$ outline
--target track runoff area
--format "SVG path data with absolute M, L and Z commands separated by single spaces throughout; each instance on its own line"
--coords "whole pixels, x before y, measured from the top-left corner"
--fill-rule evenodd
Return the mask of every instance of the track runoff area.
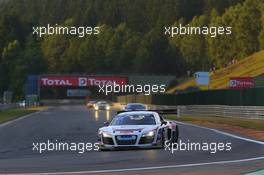
M 102 174 L 106 173 L 111 174 L 129 174 L 133 173 L 142 174 L 174 174 L 177 172 L 180 174 L 221 174 L 224 172 L 227 174 L 237 174 L 250 172 L 264 168 L 264 142 L 255 140 L 212 129 L 189 124 L 185 123 L 177 122 L 179 129 L 179 141 L 175 144 L 165 144 L 164 149 L 137 149 L 117 150 L 104 152 L 99 150 L 98 141 L 98 128 L 102 127 L 105 121 L 110 121 L 116 114 L 119 109 L 112 106 L 110 110 L 98 111 L 83 105 L 63 105 L 50 107 L 47 109 L 0 125 L 0 173 L 5 174 L 94 174 L 98 173 Z M 140 90 L 144 93 L 148 93 L 148 89 L 159 91 L 164 91 L 163 86 L 156 86 L 150 82 L 148 86 L 137 86 L 135 78 L 120 76 L 104 76 L 72 75 L 68 76 L 62 75 L 44 75 L 34 78 L 29 78 L 28 84 L 36 89 L 28 89 L 27 92 L 36 93 L 42 98 L 47 98 L 60 99 L 58 98 L 81 99 L 88 94 L 92 98 L 94 94 L 100 98 L 108 98 L 113 91 L 124 88 L 128 83 L 133 86 L 129 87 L 133 90 Z M 155 78 L 151 77 L 152 81 L 156 82 Z M 114 89 L 113 86 L 119 87 Z
M 162 149 L 117 150 L 104 152 L 98 150 L 97 141 L 97 136 L 98 128 L 102 127 L 104 122 L 111 119 L 117 112 L 114 108 L 108 111 L 96 111 L 93 109 L 89 109 L 84 105 L 68 105 L 52 107 L 40 112 L 32 114 L 5 124 L 0 125 L 0 173 L 3 174 L 102 174 L 131 174 L 135 173 L 140 174 L 153 174 L 157 173 L 174 174 L 177 172 L 180 174 L 213 174 L 221 174 L 225 172 L 229 174 L 237 174 L 250 172 L 260 170 L 264 167 L 264 142 L 258 141 L 203 127 L 184 123 L 178 123 L 180 132 L 178 144 L 173 147 L 166 147 Z M 59 149 L 58 144 L 64 144 L 64 149 Z

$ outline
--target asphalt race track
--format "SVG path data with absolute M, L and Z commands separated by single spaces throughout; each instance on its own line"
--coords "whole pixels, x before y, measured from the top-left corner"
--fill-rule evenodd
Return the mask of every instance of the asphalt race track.
M 97 151 L 88 151 L 82 154 L 73 151 L 47 152 L 40 153 L 33 150 L 33 143 L 50 141 L 71 142 L 89 142 L 93 143 L 97 142 L 97 129 L 102 126 L 104 121 L 109 120 L 115 113 L 115 111 L 106 112 L 106 111 L 95 112 L 94 110 L 89 110 L 84 106 L 61 106 L 59 107 L 52 107 L 47 110 L 34 114 L 22 119 L 12 122 L 8 124 L 0 125 L 0 174 L 8 174 L 19 173 L 26 174 L 39 173 L 70 174 L 150 174 L 212 174 L 239 174 L 257 170 L 264 169 L 264 147 L 263 142 L 253 142 L 245 140 L 242 138 L 237 138 L 207 129 L 185 124 L 180 124 L 180 140 L 187 142 L 205 142 L 209 143 L 220 142 L 228 142 L 232 143 L 232 147 L 231 151 L 219 151 L 214 154 L 207 151 L 180 151 L 172 153 L 161 149 L 129 150 L 109 151 L 105 152 Z

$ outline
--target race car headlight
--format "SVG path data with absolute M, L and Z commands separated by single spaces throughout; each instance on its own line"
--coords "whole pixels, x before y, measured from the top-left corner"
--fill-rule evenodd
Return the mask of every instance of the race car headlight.
M 110 110 L 110 106 L 106 106 L 106 109 L 109 110 Z
M 145 133 L 141 136 L 144 137 L 154 137 L 155 135 L 155 131 L 150 131 Z
M 100 108 L 98 106 L 94 106 L 95 110 L 98 110 Z
M 112 135 L 108 133 L 104 132 L 102 132 L 102 136 L 106 138 L 106 137 L 111 138 L 112 138 Z

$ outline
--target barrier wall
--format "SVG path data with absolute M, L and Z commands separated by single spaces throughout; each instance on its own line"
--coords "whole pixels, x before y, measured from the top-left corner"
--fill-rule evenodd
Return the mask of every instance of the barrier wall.
M 134 95 L 118 96 L 117 101 L 121 103 L 138 102 L 147 104 L 164 105 L 220 105 L 243 106 L 264 106 L 264 88 L 251 88 L 249 89 L 245 89 L 235 90 L 229 89 L 219 90 L 215 90 L 201 91 L 179 94 L 157 94 L 148 96 L 142 95 Z

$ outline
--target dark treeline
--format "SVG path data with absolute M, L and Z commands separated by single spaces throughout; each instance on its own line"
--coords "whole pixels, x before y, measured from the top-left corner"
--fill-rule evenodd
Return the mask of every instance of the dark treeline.
M 212 66 L 223 67 L 233 59 L 240 59 L 264 47 L 264 17 L 262 0 L 139 0 L 37 0 L 5 0 L 5 3 L 0 3 L 0 93 L 8 89 L 14 91 L 16 95 L 23 95 L 25 77 L 29 74 L 54 73 L 105 73 L 124 74 L 129 73 L 166 74 L 185 75 L 187 70 L 209 70 Z M 32 35 L 32 26 L 46 25 L 48 24 L 54 25 L 85 26 L 100 26 L 102 32 L 97 36 L 88 36 L 81 38 L 74 36 L 56 35 L 39 38 Z M 213 38 L 201 35 L 193 35 L 179 36 L 172 38 L 164 35 L 164 26 L 179 25 L 180 23 L 184 25 L 201 26 L 231 26 L 233 33 L 228 36 L 223 35 Z

